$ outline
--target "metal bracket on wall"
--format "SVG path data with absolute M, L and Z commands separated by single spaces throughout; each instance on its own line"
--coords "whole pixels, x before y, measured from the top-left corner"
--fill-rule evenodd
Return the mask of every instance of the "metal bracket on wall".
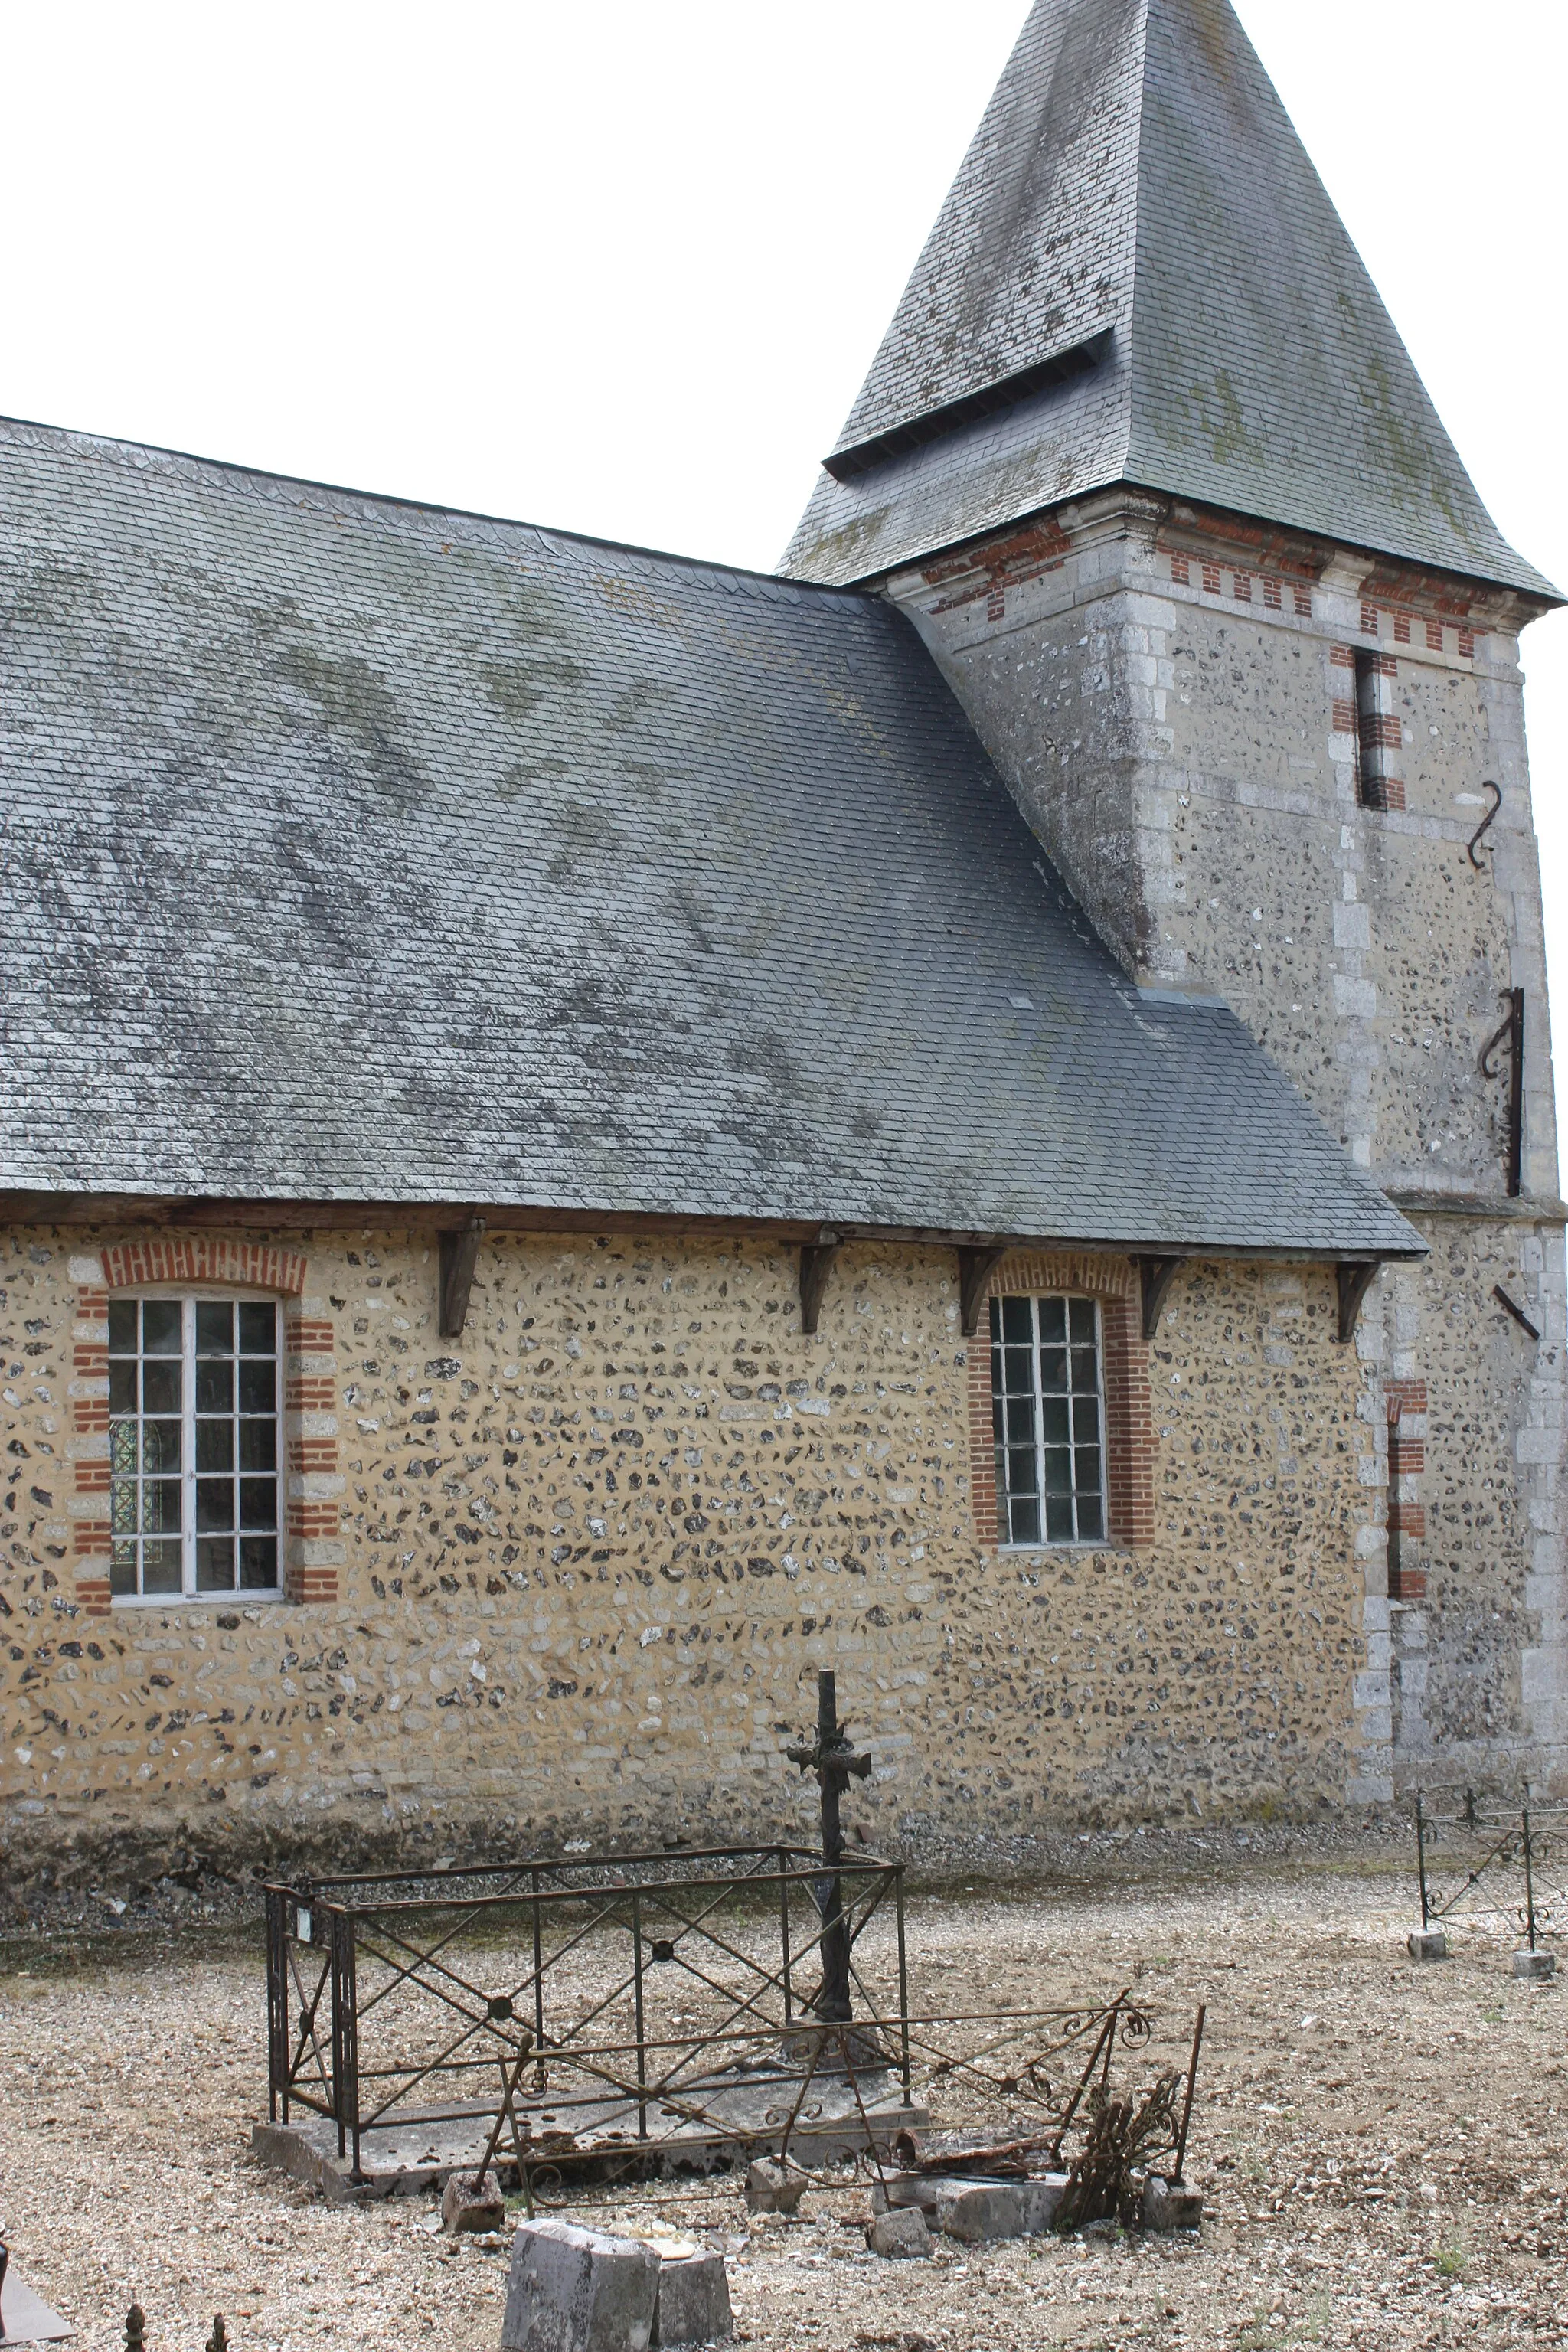
M 1482 1076 L 1491 1080 L 1500 1075 L 1494 1056 L 1506 1044 L 1510 1055 L 1510 1087 L 1508 1114 L 1508 1196 L 1516 1199 L 1521 1192 L 1522 1170 L 1523 1076 L 1525 1003 L 1522 986 L 1506 992 L 1501 1000 L 1508 1009 L 1503 1021 L 1483 1048 L 1479 1061 Z
M 441 1338 L 460 1338 L 467 1318 L 479 1242 L 485 1229 L 483 1220 L 472 1213 L 461 1229 L 439 1234 L 438 1274 L 438 1328 Z
M 1348 1344 L 1353 1337 L 1363 1301 L 1369 1287 L 1380 1271 L 1381 1261 L 1338 1261 L 1335 1267 L 1338 1294 L 1338 1338 L 1341 1342 Z
M 960 1280 L 962 1335 L 966 1339 L 977 1336 L 981 1308 L 984 1303 L 990 1276 L 996 1265 L 1006 1254 L 1005 1246 L 961 1247 L 957 1251 Z
M 801 1329 L 804 1334 L 814 1334 L 817 1331 L 819 1312 L 830 1269 L 841 1245 L 836 1234 L 824 1231 L 816 1244 L 802 1244 L 800 1261 L 800 1291 Z
M 1468 855 L 1472 866 L 1479 871 L 1485 870 L 1483 860 L 1478 853 L 1480 843 L 1494 821 L 1502 804 L 1503 795 L 1500 786 L 1494 781 L 1489 779 L 1483 782 L 1482 789 L 1495 796 L 1489 808 L 1468 845 Z
M 1494 1285 L 1492 1294 L 1495 1299 L 1521 1328 L 1533 1339 L 1539 1341 L 1542 1336 L 1541 1331 L 1526 1313 L 1500 1285 Z
M 1144 1340 L 1151 1341 L 1156 1337 L 1168 1292 L 1174 1277 L 1186 1262 L 1184 1256 L 1144 1256 L 1137 1259 L 1141 1283 L 1142 1330 Z

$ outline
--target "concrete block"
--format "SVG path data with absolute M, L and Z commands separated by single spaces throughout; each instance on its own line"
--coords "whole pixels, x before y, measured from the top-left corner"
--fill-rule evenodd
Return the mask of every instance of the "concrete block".
M 935 2207 L 936 2227 L 943 2233 L 965 2242 L 984 2242 L 1025 2235 L 1026 2182 L 952 2179 L 942 2183 Z
M 1064 2172 L 1055 2172 L 1029 2179 L 1019 2185 L 1023 2195 L 1025 2235 L 1045 2234 L 1054 2227 L 1056 2212 L 1068 2183 L 1068 2176 Z
M 1407 1952 L 1412 1961 L 1422 1962 L 1445 1960 L 1450 1957 L 1446 1932 L 1440 1928 L 1428 1927 L 1412 1931 L 1407 1937 Z
M 885 2205 L 893 2210 L 914 2208 L 922 2211 L 930 2226 L 954 2236 L 976 2238 L 1044 2234 L 1051 2229 L 1068 2177 L 1059 2172 L 1025 2179 L 995 2180 L 952 2176 L 889 2175 L 885 2185 Z M 884 2192 L 874 2192 L 880 2202 Z
M 1145 2183 L 1142 2200 L 1142 2220 L 1145 2229 L 1163 2234 L 1200 2228 L 1202 2215 L 1202 2196 L 1185 2180 L 1172 2181 L 1152 2173 Z
M 449 2235 L 463 2232 L 486 2232 L 503 2229 L 505 2221 L 504 2202 L 498 2180 L 490 2172 L 477 2183 L 471 2174 L 464 2172 L 450 2175 L 444 2190 L 441 2209 L 443 2228 Z
M 746 2203 L 750 2211 L 795 2213 L 807 2183 L 805 2175 L 792 2165 L 773 2158 L 752 2162 L 747 2173 Z
M 1512 1973 L 1516 1979 L 1537 1981 L 1549 1979 L 1555 1975 L 1556 1957 L 1552 1951 L 1520 1949 L 1514 1952 L 1512 1958 Z
M 918 2206 L 910 2205 L 889 2210 L 876 2216 L 867 2228 L 866 2243 L 872 2252 L 888 2259 L 925 2258 L 931 2252 L 931 2240 L 925 2215 Z
M 724 2260 L 718 2252 L 706 2252 L 678 2259 L 660 2259 L 651 2341 L 657 2347 L 731 2341 L 734 2328 Z
M 660 2272 L 659 2258 L 646 2245 L 555 2220 L 521 2224 L 514 2237 L 500 2340 L 503 2352 L 647 2352 L 651 2341 Z

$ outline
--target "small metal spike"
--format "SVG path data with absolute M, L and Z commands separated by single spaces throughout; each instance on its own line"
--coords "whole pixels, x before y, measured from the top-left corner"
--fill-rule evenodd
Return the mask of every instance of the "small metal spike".
M 144 2352 L 144 2336 L 145 2317 L 140 2306 L 133 2304 L 127 2314 L 125 2324 L 125 2352 Z
M 230 2352 L 230 2341 L 228 2337 L 223 2315 L 220 2313 L 215 2315 L 212 2333 L 204 2352 Z

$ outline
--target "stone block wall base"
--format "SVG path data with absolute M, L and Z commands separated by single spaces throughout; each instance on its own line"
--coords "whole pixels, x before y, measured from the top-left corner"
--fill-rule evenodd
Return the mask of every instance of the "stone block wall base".
M 931 2240 L 924 2213 L 916 2206 L 889 2210 L 878 2214 L 867 2227 L 866 2241 L 869 2251 L 886 2259 L 917 2259 L 928 2257 L 931 2251 Z
M 1416 1962 L 1441 1961 L 1450 1958 L 1446 1932 L 1439 1928 L 1426 1928 L 1414 1931 L 1407 1937 L 1407 1949 L 1410 1958 Z
M 657 2290 L 652 2343 L 655 2348 L 731 2341 L 734 2328 L 724 2260 L 721 2253 L 707 2252 L 685 2258 L 661 2258 Z
M 647 2244 L 552 2221 L 522 2224 L 514 2238 L 500 2341 L 504 2352 L 649 2352 L 661 2265 Z
M 504 2200 L 494 2173 L 487 2172 L 481 2181 L 466 2173 L 453 2173 L 447 2182 L 442 2202 L 442 2226 L 447 2234 L 488 2232 L 503 2229 L 505 2221 Z
M 1142 2217 L 1144 2228 L 1162 2234 L 1200 2228 L 1203 2204 L 1202 2196 L 1184 2180 L 1168 2180 L 1157 2175 L 1151 2175 L 1145 2184 L 1142 2201 Z

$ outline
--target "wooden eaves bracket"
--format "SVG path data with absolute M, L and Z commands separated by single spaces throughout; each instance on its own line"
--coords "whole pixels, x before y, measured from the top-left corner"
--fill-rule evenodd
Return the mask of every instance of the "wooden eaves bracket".
M 442 1338 L 459 1339 L 466 1322 L 480 1238 L 486 1229 L 482 1218 L 471 1212 L 462 1228 L 439 1234 L 438 1282 L 438 1330 Z
M 1182 1255 L 1149 1255 L 1137 1258 L 1141 1285 L 1142 1333 L 1144 1341 L 1152 1341 L 1157 1335 L 1166 1298 L 1173 1281 L 1186 1261 Z
M 1338 1261 L 1335 1267 L 1338 1295 L 1338 1339 L 1347 1345 L 1353 1337 L 1362 1304 L 1368 1289 L 1381 1270 L 1381 1260 L 1373 1259 L 1364 1261 Z
M 957 1251 L 959 1264 L 962 1335 L 973 1339 L 978 1332 L 981 1309 L 985 1301 L 987 1287 L 992 1272 L 1006 1252 L 1001 1244 L 977 1246 L 960 1246 Z
M 841 1245 L 837 1234 L 825 1227 L 815 1244 L 802 1244 L 799 1276 L 801 1325 L 802 1334 L 814 1334 L 817 1331 L 819 1313 L 829 1273 Z

